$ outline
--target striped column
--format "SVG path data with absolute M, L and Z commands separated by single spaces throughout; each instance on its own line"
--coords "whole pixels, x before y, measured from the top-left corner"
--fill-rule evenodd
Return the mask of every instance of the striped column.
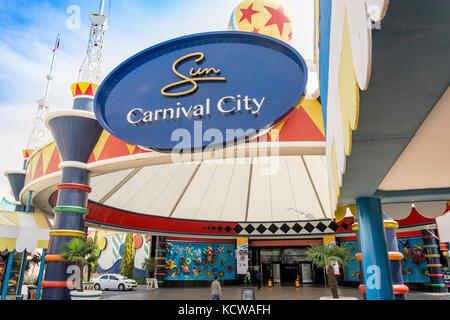
M 87 208 L 88 194 L 91 190 L 89 186 L 90 180 L 90 174 L 86 164 L 93 149 L 102 131 L 101 127 L 96 120 L 93 113 L 79 110 L 69 110 L 49 113 L 46 118 L 46 123 L 51 131 L 63 161 L 59 167 L 62 171 L 61 183 L 57 186 L 58 194 L 57 202 L 53 210 L 55 216 L 53 228 L 50 232 L 50 245 L 45 260 L 47 264 L 45 275 L 45 280 L 41 284 L 43 291 L 42 300 L 70 300 L 70 292 L 69 287 L 74 288 L 75 281 L 69 281 L 73 275 L 68 269 L 71 264 L 64 262 L 60 256 L 61 247 L 64 243 L 69 242 L 75 237 L 86 238 L 84 227 L 85 216 L 88 212 Z
M 166 237 L 164 236 L 158 236 L 156 237 L 155 248 L 155 271 L 154 275 L 158 282 L 158 286 L 162 286 L 164 282 L 165 273 L 166 253 Z
M 409 288 L 403 283 L 403 278 L 401 266 L 401 261 L 403 258 L 403 254 L 399 252 L 397 239 L 396 234 L 396 229 L 398 229 L 398 223 L 390 218 L 385 214 L 383 212 L 384 225 L 390 263 L 395 300 L 405 300 L 405 294 L 409 292 Z
M 390 268 L 392 277 L 393 289 L 395 300 L 405 300 L 405 294 L 410 291 L 407 286 L 403 284 L 403 279 L 400 261 L 403 259 L 403 254 L 399 252 L 398 247 L 397 239 L 395 230 L 398 228 L 398 223 L 388 217 L 383 213 L 383 221 L 385 232 L 387 248 L 388 252 L 388 256 L 390 264 Z M 356 259 L 360 261 L 361 271 L 362 269 L 362 257 L 361 253 L 356 253 Z M 365 296 L 366 288 L 364 284 L 359 285 L 359 289 Z M 351 226 L 355 232 L 358 230 L 358 224 L 357 222 Z M 363 278 L 361 282 L 364 282 Z M 358 231 L 357 236 L 358 238 Z M 358 246 L 359 249 L 359 243 Z
M 445 286 L 444 281 L 442 269 L 442 265 L 440 260 L 439 247 L 438 242 L 436 238 L 436 230 L 422 230 L 422 238 L 424 243 L 423 247 L 425 251 L 425 256 L 427 259 L 427 265 L 430 279 L 431 283 L 432 291 L 437 292 L 446 292 L 447 290 Z

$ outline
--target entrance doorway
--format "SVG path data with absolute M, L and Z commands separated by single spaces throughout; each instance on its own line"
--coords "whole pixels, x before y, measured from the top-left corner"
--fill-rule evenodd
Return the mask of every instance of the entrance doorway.
M 300 275 L 300 271 L 299 264 L 281 264 L 281 284 L 284 285 L 294 285 L 298 275 Z

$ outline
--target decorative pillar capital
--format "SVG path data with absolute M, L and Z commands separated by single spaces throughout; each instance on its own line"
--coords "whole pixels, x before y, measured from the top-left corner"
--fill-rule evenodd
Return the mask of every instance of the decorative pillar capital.
M 94 114 L 92 112 L 77 110 L 66 110 L 62 111 L 56 111 L 48 113 L 45 119 L 45 123 L 52 133 L 53 136 L 63 161 L 73 161 L 85 163 L 88 161 L 89 157 L 97 142 L 103 129 L 97 121 Z

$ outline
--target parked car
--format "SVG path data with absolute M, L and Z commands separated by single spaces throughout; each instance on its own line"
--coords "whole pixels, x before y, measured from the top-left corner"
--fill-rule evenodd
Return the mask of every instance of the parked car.
M 95 290 L 118 290 L 122 291 L 127 290 L 132 290 L 137 288 L 137 283 L 135 280 L 129 279 L 121 275 L 117 274 L 104 274 L 99 277 L 94 279 L 93 280 Z

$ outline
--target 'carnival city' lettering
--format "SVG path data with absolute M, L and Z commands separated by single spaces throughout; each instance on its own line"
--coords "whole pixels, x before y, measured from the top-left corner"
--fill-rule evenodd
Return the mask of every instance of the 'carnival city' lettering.
M 168 121 L 173 120 L 182 120 L 182 118 L 190 120 L 200 120 L 211 114 L 211 99 L 207 98 L 204 104 L 192 105 L 188 107 L 183 106 L 180 102 L 177 102 L 176 107 L 171 107 L 156 109 L 150 111 L 146 111 L 141 107 L 136 107 L 129 111 L 127 115 L 127 121 L 134 126 L 140 126 L 145 124 L 150 125 L 154 123 L 158 123 L 162 120 Z M 239 93 L 237 96 L 226 96 L 218 100 L 217 105 L 217 110 L 224 116 L 231 116 L 237 113 L 247 112 L 254 117 L 258 117 L 266 99 L 265 97 L 259 99 L 246 96 L 242 97 Z

